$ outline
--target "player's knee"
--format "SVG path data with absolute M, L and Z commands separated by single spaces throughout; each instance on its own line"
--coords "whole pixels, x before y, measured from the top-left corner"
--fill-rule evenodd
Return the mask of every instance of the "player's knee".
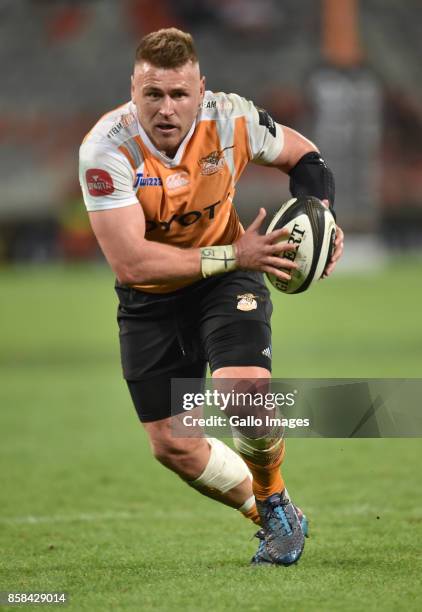
M 252 438 L 257 438 L 266 436 L 269 430 L 267 423 L 267 416 L 274 416 L 267 408 L 266 400 L 270 387 L 270 373 L 263 368 L 254 367 L 222 368 L 222 369 L 214 373 L 214 387 L 228 398 L 228 402 L 225 408 L 225 414 L 230 417 L 230 423 L 237 432 L 242 432 Z M 228 371 L 225 375 L 222 370 Z
M 161 439 L 152 439 L 151 444 L 152 452 L 155 459 L 164 464 L 175 454 L 176 454 L 177 450 L 174 443 L 167 439 L 163 438 Z
M 197 451 L 201 443 L 204 443 L 204 440 L 198 439 L 185 439 L 168 436 L 164 436 L 159 439 L 155 439 L 151 440 L 152 451 L 155 459 L 167 467 L 174 468 L 190 459 Z
M 269 388 L 270 377 L 271 375 L 269 371 L 263 368 L 257 367 L 243 367 L 231 367 L 221 368 L 213 373 L 214 385 L 221 392 L 229 392 L 235 405 L 231 407 L 247 408 L 247 402 L 257 398 L 260 395 L 265 395 Z M 257 406 L 260 402 L 252 402 Z M 237 401 L 243 398 L 243 403 Z

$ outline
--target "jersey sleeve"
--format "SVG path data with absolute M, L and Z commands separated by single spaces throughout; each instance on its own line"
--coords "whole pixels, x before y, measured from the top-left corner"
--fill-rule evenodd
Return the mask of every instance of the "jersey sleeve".
M 251 161 L 263 165 L 272 163 L 282 150 L 284 145 L 284 136 L 282 126 L 275 122 L 268 112 L 258 107 L 253 102 L 232 93 L 231 95 L 235 110 L 244 115 L 246 119 L 248 132 L 251 155 Z
M 85 204 L 89 212 L 129 206 L 138 203 L 134 187 L 134 173 L 127 159 L 120 152 L 105 147 L 98 143 L 88 141 L 81 145 L 79 159 L 79 178 Z

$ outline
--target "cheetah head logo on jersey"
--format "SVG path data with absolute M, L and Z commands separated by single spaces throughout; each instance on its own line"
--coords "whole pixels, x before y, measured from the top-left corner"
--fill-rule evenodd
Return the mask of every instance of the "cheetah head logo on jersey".
M 228 149 L 234 148 L 234 144 L 233 146 L 228 146 L 221 150 L 216 150 L 205 156 L 199 159 L 198 163 L 201 168 L 201 175 L 210 175 L 214 174 L 218 172 L 223 168 L 225 163 L 224 152 Z

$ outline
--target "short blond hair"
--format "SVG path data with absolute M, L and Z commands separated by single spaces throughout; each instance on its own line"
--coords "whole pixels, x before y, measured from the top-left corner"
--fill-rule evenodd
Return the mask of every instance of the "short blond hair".
M 189 61 L 197 64 L 198 60 L 193 39 L 191 35 L 176 28 L 166 28 L 150 33 L 143 38 L 136 50 L 135 59 L 135 65 L 143 61 L 145 61 L 159 68 L 177 68 L 184 65 Z

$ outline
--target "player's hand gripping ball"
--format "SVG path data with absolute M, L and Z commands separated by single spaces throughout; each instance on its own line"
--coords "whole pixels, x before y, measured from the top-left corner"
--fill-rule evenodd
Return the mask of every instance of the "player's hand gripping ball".
M 309 288 L 314 281 L 320 279 L 333 253 L 336 233 L 336 224 L 332 214 L 317 197 L 305 196 L 297 198 L 292 198 L 281 206 L 268 227 L 266 234 L 283 227 L 289 231 L 288 237 L 282 239 L 298 246 L 296 250 L 282 253 L 282 257 L 293 259 L 298 266 L 298 270 L 289 270 L 291 280 L 280 280 L 273 275 L 267 273 L 267 277 L 273 286 L 280 291 L 287 294 L 293 294 L 302 292 Z

